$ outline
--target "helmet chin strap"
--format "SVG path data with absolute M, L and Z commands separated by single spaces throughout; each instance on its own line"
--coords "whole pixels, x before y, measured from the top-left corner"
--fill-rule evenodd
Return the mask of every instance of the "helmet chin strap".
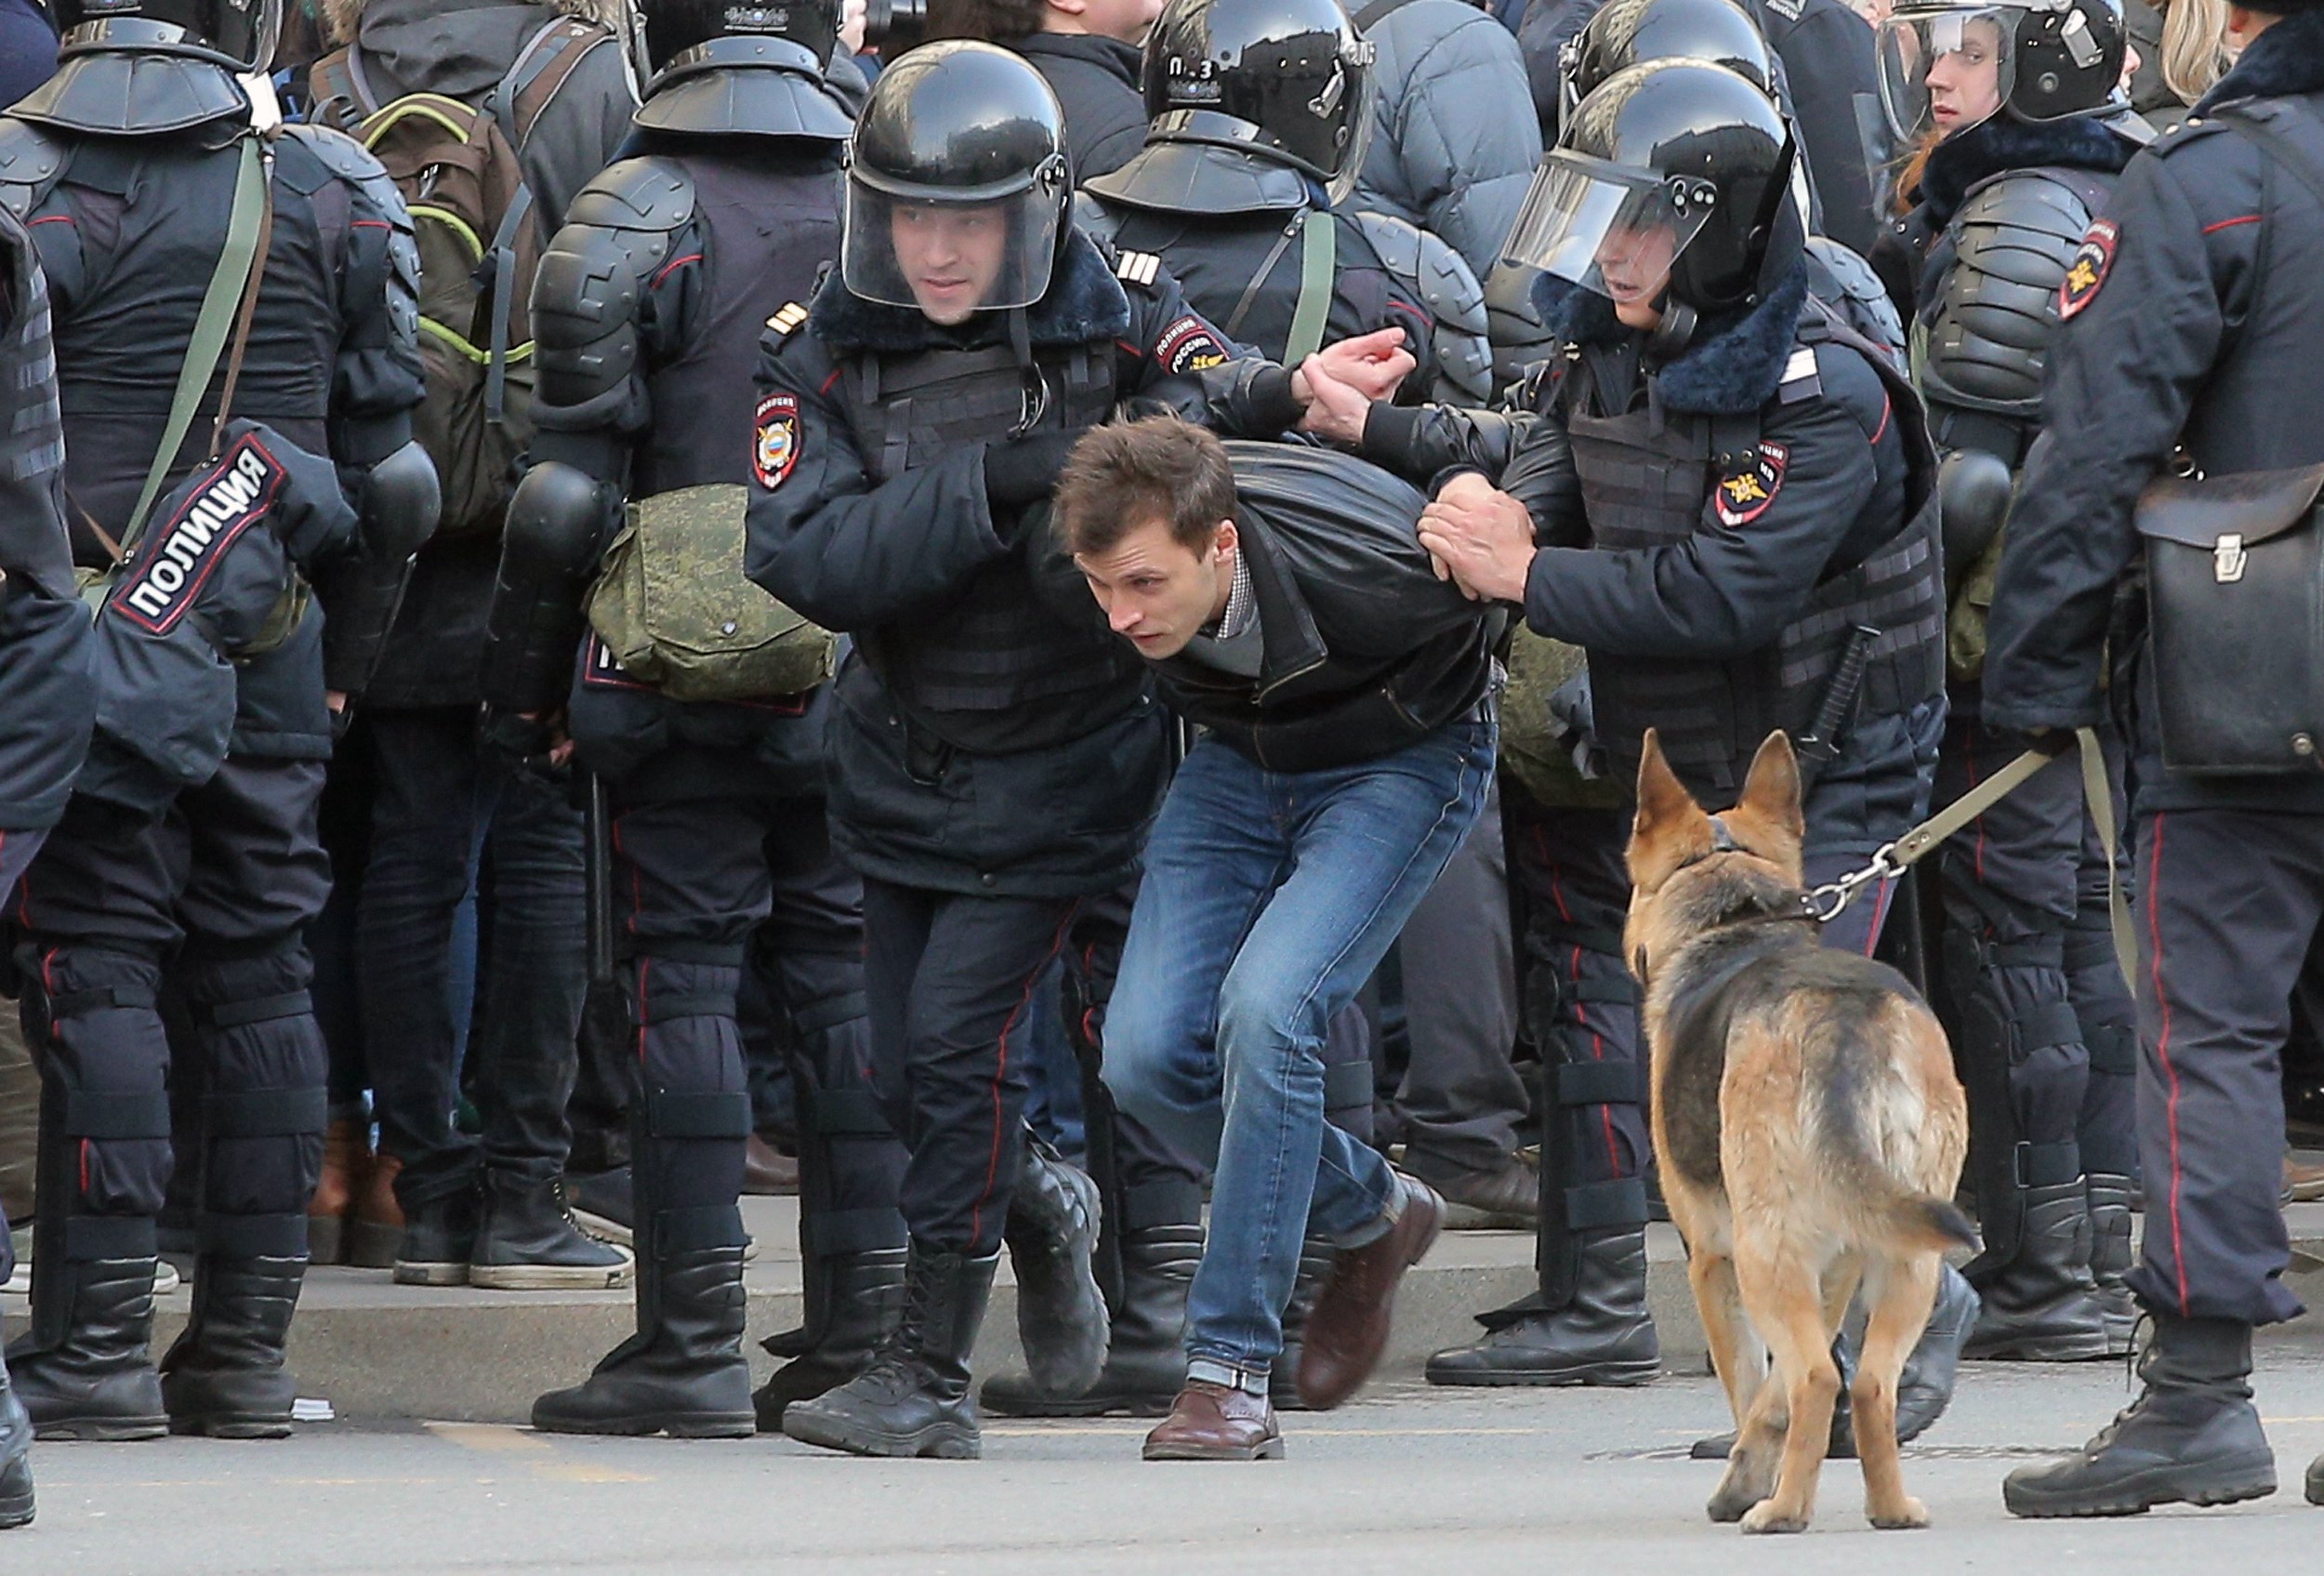
M 1656 362 L 1666 362 L 1679 355 L 1690 342 L 1697 324 L 1697 315 L 1693 308 L 1672 299 L 1667 287 L 1658 304 L 1659 319 L 1648 337 L 1645 348 L 1647 355 Z

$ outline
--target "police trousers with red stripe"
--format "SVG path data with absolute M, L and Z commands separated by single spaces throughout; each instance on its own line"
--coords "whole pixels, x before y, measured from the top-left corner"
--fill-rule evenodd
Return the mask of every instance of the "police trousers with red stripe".
M 2285 1116 L 2281 1087 L 2281 1053 L 2291 1027 L 2289 1002 L 2324 912 L 2324 815 L 2190 808 L 2144 814 L 2137 828 L 2137 1003 L 2141 1054 L 2137 1081 L 2139 1145 L 2146 1193 L 2144 1252 L 2126 1282 L 2144 1305 L 2185 1318 L 2221 1318 L 2256 1325 L 2291 1319 L 2304 1310 L 2281 1278 L 2290 1259 L 2279 1199 Z
M 43 1336 L 43 1274 L 76 1262 L 148 1258 L 173 1164 L 170 1113 L 171 1047 L 158 1005 L 165 973 L 192 1025 L 187 1048 L 200 1064 L 178 1072 L 199 1090 L 199 1251 L 229 1258 L 305 1257 L 305 1211 L 320 1170 L 327 1055 L 308 994 L 312 971 L 303 936 L 326 897 L 331 875 L 315 830 L 324 762 L 230 756 L 213 778 L 154 813 L 77 794 L 25 875 L 14 907 L 25 1030 L 42 1078 L 43 1122 L 35 1239 L 35 1340 Z
M 883 1107 L 908 1152 L 900 1201 L 911 1239 L 942 1252 L 983 1257 L 997 1251 L 1022 1153 L 1023 1108 L 1028 1090 L 1030 1017 L 1038 983 L 1064 946 L 1080 900 L 1072 898 L 983 897 L 865 880 L 866 965 L 874 1078 Z

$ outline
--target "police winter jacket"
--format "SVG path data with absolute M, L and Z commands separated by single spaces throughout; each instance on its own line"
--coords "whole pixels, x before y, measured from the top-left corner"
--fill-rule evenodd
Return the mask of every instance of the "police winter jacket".
M 1490 271 L 1525 197 L 1542 150 L 1517 43 L 1499 23 L 1464 0 L 1406 0 L 1363 31 L 1377 48 L 1375 126 L 1352 205 L 1396 216 L 1438 235 L 1462 255 L 1481 280 Z
M 2324 364 L 2324 200 L 2233 125 L 2237 113 L 2266 114 L 2312 161 L 2324 157 L 2324 13 L 2290 15 L 2260 34 L 2192 116 L 2129 162 L 2077 259 L 2087 267 L 2064 287 L 2043 409 L 2044 425 L 2011 519 L 1989 628 L 1983 715 L 1994 729 L 2070 727 L 2101 721 L 2112 697 L 2130 696 L 2135 804 L 2145 812 L 2202 806 L 2324 814 L 2324 774 L 2190 778 L 2161 768 L 2151 672 L 2139 618 L 2115 630 L 2113 691 L 2107 689 L 2108 638 L 2119 589 L 2142 559 L 2132 516 L 2136 497 L 2178 450 L 2211 477 L 2324 461 L 2324 428 L 2315 418 Z
M 1292 773 L 1347 767 L 1396 752 L 1475 707 L 1491 686 L 1501 616 L 1436 576 L 1416 534 L 1425 495 L 1353 457 L 1304 446 L 1235 442 L 1227 445 L 1236 478 L 1239 550 L 1247 556 L 1263 656 L 1256 681 L 1227 674 L 1182 655 L 1154 665 L 1169 708 L 1265 768 Z M 1095 606 L 1067 561 L 1057 589 Z
M 1117 400 L 1151 401 L 1229 431 L 1274 435 L 1297 419 L 1287 371 L 1237 354 L 1164 276 L 1125 286 L 1095 243 L 1074 231 L 1047 297 L 1023 315 L 1045 401 L 1017 364 L 1007 313 L 981 313 L 958 329 L 942 329 L 915 310 L 866 303 L 826 278 L 802 327 L 769 330 L 762 345 L 747 568 L 752 578 L 803 615 L 858 638 L 859 650 L 838 679 L 828 777 L 836 846 L 863 873 L 905 885 L 1051 897 L 1102 890 L 1126 877 L 1162 783 L 1162 720 L 1134 658 L 1118 641 L 1060 619 L 1043 604 L 1029 568 L 1026 515 L 1044 499 L 1074 430 L 1104 417 Z M 1023 443 L 1005 435 L 1037 403 L 1042 413 Z
M 1118 168 L 1142 149 L 1148 123 L 1140 85 L 1142 56 L 1139 47 L 1114 38 L 1093 35 L 1038 33 L 1007 42 L 1008 47 L 1026 58 L 1048 82 L 1063 110 L 1065 137 L 1075 185 Z

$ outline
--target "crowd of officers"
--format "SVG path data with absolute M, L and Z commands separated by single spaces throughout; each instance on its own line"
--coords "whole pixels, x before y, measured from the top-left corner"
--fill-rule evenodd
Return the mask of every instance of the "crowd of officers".
M 1897 1406 L 1905 1437 L 1936 1421 L 1961 1358 L 2120 1356 L 2151 1315 L 2142 1398 L 2079 1457 L 2012 1477 L 2020 1514 L 2106 1513 L 2274 1489 L 2249 1384 L 2251 1328 L 2287 1318 L 2277 1057 L 2324 892 L 2304 596 L 2315 595 L 2314 283 L 2324 246 L 2324 11 L 2229 9 L 2236 67 L 2163 134 L 2129 109 L 2134 56 L 2119 0 L 1904 0 L 1874 28 L 1833 0 L 1629 0 L 1528 7 L 1513 30 L 1457 0 L 1114 0 L 881 8 L 871 43 L 838 5 L 648 0 L 617 14 L 365 0 L 275 115 L 276 4 L 64 3 L 60 69 L 0 118 L 0 883 L 43 1110 L 31 1323 L 0 1400 L 0 1525 L 32 1511 L 22 1438 L 286 1434 L 294 1392 L 283 1363 L 331 1106 L 310 945 L 334 889 L 319 828 L 335 737 L 363 710 L 377 801 L 356 933 L 370 1042 L 442 1044 L 379 1096 L 403 1221 L 400 1278 L 469 1278 L 545 1263 L 606 1285 L 627 1257 L 575 1231 L 556 1189 L 569 1052 L 594 963 L 621 1003 L 638 1331 L 533 1415 L 550 1431 L 790 1436 L 862 1453 L 975 1453 L 969 1358 L 1002 1246 L 1013 1254 L 1027 1372 L 992 1377 L 983 1404 L 1011 1414 L 1164 1413 L 1181 1393 L 1218 1138 L 1104 1053 L 1115 977 L 1140 913 L 1140 850 L 1195 720 L 1286 788 L 1499 714 L 1500 775 L 1393 955 L 1410 1045 L 1403 1198 L 1469 1197 L 1538 1217 L 1538 1288 L 1427 1370 L 1451 1384 L 1642 1384 L 1659 1365 L 1644 1291 L 1651 1184 L 1637 987 L 1622 953 L 1628 797 L 1646 731 L 1706 804 L 1726 803 L 1771 729 L 1801 747 L 1809 886 L 1833 894 L 1823 937 L 1918 970 L 1947 1020 L 1972 1103 L 1979 1256 L 1945 1278 Z M 1147 634 L 1061 546 L 1052 494 L 1092 428 L 1162 418 L 1289 446 L 1395 518 L 1476 609 L 1458 655 L 1347 617 L 1364 555 L 1239 560 L 1197 633 Z M 747 1384 L 741 1214 L 754 1019 L 774 1026 L 795 1090 L 809 1314 L 771 1384 Z M 477 1088 L 488 1152 L 458 1135 L 446 959 L 488 828 L 496 884 Z M 1333 1231 L 1253 1272 L 1292 1290 L 1244 1327 L 1221 1385 L 1287 1401 L 1305 1318 L 1335 1288 Z M 1367 1139 L 1375 1077 L 1364 1014 L 1336 1000 L 1325 1029 L 1286 1040 L 1300 1107 Z M 1081 1166 L 1026 1129 L 1028 1015 L 1059 966 L 1088 1134 Z M 1945 846 L 1915 895 L 1880 852 L 2038 742 L 2058 757 Z M 157 1218 L 177 1174 L 197 1218 L 192 1318 L 158 1366 L 149 1357 Z M 2114 888 L 2138 897 L 2136 989 L 2117 958 Z M 2063 742 L 2080 729 L 2111 766 L 2093 795 Z M 1237 445 L 1235 476 L 1255 514 L 1271 462 Z M 1521 1037 L 1543 1064 L 1530 1093 L 1508 1062 Z

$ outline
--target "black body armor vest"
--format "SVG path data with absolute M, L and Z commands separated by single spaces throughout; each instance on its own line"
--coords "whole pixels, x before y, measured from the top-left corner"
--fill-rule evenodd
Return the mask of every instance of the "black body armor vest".
M 76 595 L 71 553 L 60 508 L 59 487 L 65 457 L 48 298 L 32 245 L 13 218 L 0 209 L 0 256 L 8 271 L 7 301 L 11 309 L 0 351 L 0 571 L 22 577 L 51 597 L 70 600 Z
M 1762 651 L 1732 660 L 1589 654 L 1595 724 L 1619 782 L 1635 782 L 1645 729 L 1655 727 L 1672 767 L 1692 792 L 1710 802 L 1731 803 L 1763 737 L 1778 726 L 1799 736 L 1813 717 L 1852 629 L 1862 624 L 1881 630 L 1859 697 L 1861 715 L 1899 713 L 1936 695 L 1942 688 L 1944 603 L 1932 450 L 1918 400 L 1903 375 L 1875 348 L 1818 306 L 1801 323 L 1799 344 L 1837 341 L 1866 356 L 1888 391 L 1909 465 L 1903 527 L 1858 563 L 1830 564 L 1805 608 Z M 1714 417 L 1669 412 L 1657 404 L 1614 417 L 1591 415 L 1585 374 L 1568 402 L 1567 427 L 1594 544 L 1607 550 L 1653 548 L 1683 542 L 1701 528 L 1704 506 L 1721 472 L 1748 456 L 1760 440 L 1759 416 Z

